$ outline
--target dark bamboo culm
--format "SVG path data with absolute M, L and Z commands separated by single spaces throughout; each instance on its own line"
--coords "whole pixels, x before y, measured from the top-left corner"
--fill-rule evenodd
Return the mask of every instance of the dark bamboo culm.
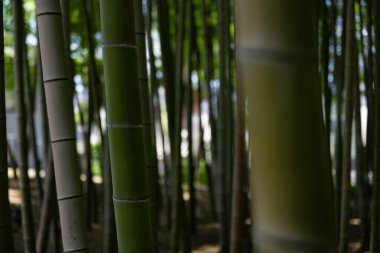
M 14 62 L 16 90 L 18 134 L 18 145 L 19 147 L 18 158 L 20 173 L 20 185 L 23 204 L 21 208 L 22 216 L 22 227 L 24 242 L 24 251 L 27 253 L 31 253 L 35 252 L 35 242 L 34 223 L 32 209 L 31 197 L 30 180 L 28 174 L 28 145 L 26 127 L 26 117 L 25 90 L 24 74 L 23 53 L 23 30 L 22 28 L 24 24 L 23 19 L 23 0 L 13 0 L 14 29 L 15 53 Z
M 0 49 L 0 155 L 0 222 L 0 248 L 6 253 L 13 253 L 14 251 L 12 231 L 11 219 L 10 206 L 8 196 L 8 168 L 7 155 L 6 119 L 5 96 L 5 87 L 4 64 L 4 51 Z M 4 48 L 3 21 L 3 1 L 0 1 L 0 11 L 1 9 L 0 18 L 0 48 Z

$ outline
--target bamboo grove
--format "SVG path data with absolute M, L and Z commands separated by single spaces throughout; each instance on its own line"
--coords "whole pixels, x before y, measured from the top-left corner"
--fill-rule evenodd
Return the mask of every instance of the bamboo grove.
M 0 253 L 104 252 L 137 253 L 179 252 L 264 253 L 380 253 L 380 1 L 373 0 L 98 0 L 0 0 L 1 9 L 0 62 Z

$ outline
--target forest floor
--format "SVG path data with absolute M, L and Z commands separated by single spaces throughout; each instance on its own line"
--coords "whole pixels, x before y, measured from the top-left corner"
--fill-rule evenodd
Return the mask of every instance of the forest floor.
M 209 209 L 208 199 L 203 190 L 197 193 L 197 204 L 196 217 L 197 215 L 196 233 L 192 234 L 191 237 L 192 253 L 218 253 L 219 249 L 218 238 L 219 224 L 212 219 Z M 9 195 L 11 204 L 14 241 L 16 253 L 24 253 L 21 225 L 21 196 L 17 182 L 14 178 L 10 180 Z M 99 208 L 97 217 L 100 222 L 94 222 L 91 229 L 88 234 L 91 253 L 107 253 L 102 251 L 103 232 L 101 224 L 103 213 L 102 208 Z M 160 252 L 169 252 L 169 232 L 166 228 L 167 221 L 165 213 L 161 211 L 160 220 L 160 226 L 158 234 Z M 350 238 L 354 238 L 349 245 L 349 253 L 356 253 L 360 248 L 360 243 L 357 238 L 360 238 L 360 231 L 359 227 L 360 223 L 360 219 L 351 219 L 350 224 Z M 35 217 L 35 228 L 37 228 L 37 218 L 39 215 L 40 207 L 37 202 L 37 197 L 36 190 L 33 190 L 32 193 L 34 217 Z M 247 225 L 243 241 L 244 251 L 240 253 L 253 252 L 249 241 L 249 228 Z M 97 185 L 98 190 L 100 191 L 102 185 Z M 31 188 L 35 188 L 33 182 Z M 98 203 L 103 203 L 103 201 L 99 201 Z M 52 249 L 49 253 L 54 252 Z
M 212 221 L 208 205 L 207 198 L 203 192 L 200 192 L 196 211 L 197 219 L 196 232 L 191 237 L 192 253 L 215 253 L 219 252 L 218 237 L 219 223 Z M 21 196 L 17 182 L 14 178 L 10 180 L 9 195 L 11 204 L 14 240 L 16 251 L 16 253 L 24 253 L 21 224 Z M 103 232 L 101 222 L 103 213 L 102 208 L 99 208 L 98 215 L 99 222 L 93 222 L 92 229 L 88 232 L 91 253 L 102 253 L 102 240 Z M 160 220 L 161 225 L 158 232 L 159 238 L 159 244 L 160 252 L 168 252 L 169 246 L 169 232 L 166 228 L 166 215 L 161 211 Z M 35 220 L 35 227 L 37 231 L 38 224 L 37 224 L 40 208 L 33 180 L 32 181 L 32 201 Z M 252 252 L 247 245 L 245 252 Z M 97 185 L 99 192 L 102 186 Z M 50 248 L 54 248 L 51 244 Z M 103 203 L 101 200 L 99 203 Z M 54 252 L 53 250 L 48 252 Z

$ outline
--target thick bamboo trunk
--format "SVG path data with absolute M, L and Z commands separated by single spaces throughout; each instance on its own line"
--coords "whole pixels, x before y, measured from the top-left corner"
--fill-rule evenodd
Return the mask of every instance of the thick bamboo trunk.
M 107 120 L 110 149 L 114 204 L 119 252 L 124 253 L 140 252 L 145 253 L 154 252 L 150 212 L 150 203 L 147 180 L 147 172 L 144 166 L 144 135 L 141 112 L 140 89 L 138 79 L 137 52 L 135 26 L 134 0 L 125 1 L 119 0 L 101 0 L 100 5 L 105 82 L 106 90 Z
M 5 86 L 4 63 L 4 52 L 2 49 L 0 52 L 0 248 L 6 253 L 14 253 L 11 219 L 10 206 L 8 196 L 8 177 L 7 148 L 6 125 L 6 118 L 5 95 Z M 3 1 L 0 1 L 0 48 L 4 48 L 3 21 Z
M 290 1 L 269 0 L 257 0 L 253 1 L 238 1 L 236 6 L 237 32 L 237 62 L 239 78 L 245 86 L 248 99 L 248 106 L 251 140 L 252 169 L 251 173 L 253 201 L 254 235 L 257 253 L 306 253 L 319 252 L 332 253 L 336 251 L 334 200 L 326 133 L 323 122 L 321 91 L 318 80 L 317 39 L 317 1 L 294 0 Z
M 64 48 L 63 32 L 61 10 L 59 1 L 37 0 L 37 21 L 41 53 L 43 76 L 46 96 L 50 133 L 57 186 L 57 197 L 61 224 L 63 244 L 63 248 L 65 252 L 77 251 L 78 252 L 87 252 L 87 243 L 85 227 L 82 190 L 79 178 L 79 164 L 76 146 L 76 136 L 71 92 L 66 58 Z

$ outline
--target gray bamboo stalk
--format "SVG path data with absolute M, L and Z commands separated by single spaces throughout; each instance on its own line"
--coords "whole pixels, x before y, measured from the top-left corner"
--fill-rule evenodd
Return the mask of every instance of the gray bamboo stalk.
M 24 97 L 25 97 L 24 88 L 24 75 L 23 52 L 23 24 L 24 26 L 23 17 L 23 0 L 13 0 L 14 29 L 15 53 L 14 62 L 16 90 L 16 94 L 18 129 L 18 152 L 20 175 L 20 186 L 23 205 L 21 206 L 22 218 L 22 227 L 24 243 L 24 251 L 27 253 L 35 252 L 35 242 L 34 225 L 32 209 L 31 197 L 30 180 L 28 174 L 28 146 L 26 128 L 26 107 Z
M 41 208 L 41 212 L 37 235 L 36 246 L 36 253 L 45 253 L 48 251 L 48 247 L 50 231 L 50 225 L 54 222 L 54 217 L 53 212 L 56 199 L 55 198 L 56 191 L 55 188 L 54 170 L 53 159 L 51 150 L 49 150 L 45 162 L 45 167 L 46 175 L 44 197 Z
M 158 237 L 157 233 L 158 223 L 158 173 L 155 142 L 155 131 L 153 123 L 152 104 L 148 80 L 146 50 L 146 37 L 144 19 L 141 0 L 134 0 L 136 32 L 137 51 L 138 69 L 138 73 L 140 89 L 142 120 L 144 136 L 145 167 L 148 173 L 150 205 L 154 248 L 155 252 L 158 252 Z
M 147 253 L 154 252 L 150 208 L 150 202 L 148 190 L 147 172 L 144 165 L 144 142 L 140 94 L 140 88 L 138 80 L 137 52 L 135 26 L 134 0 L 116 0 L 112 1 L 101 0 L 100 5 L 102 36 L 102 44 L 106 94 L 107 121 L 110 150 L 113 190 L 113 195 L 119 253 Z
M 342 185 L 342 197 L 340 205 L 341 205 L 340 226 L 339 233 L 340 231 L 340 238 L 339 253 L 346 253 L 348 249 L 349 236 L 348 231 L 350 208 L 351 174 L 351 147 L 352 131 L 353 109 L 353 98 L 355 54 L 356 52 L 355 48 L 356 44 L 355 33 L 355 0 L 348 0 L 346 12 L 346 28 L 345 47 L 346 45 L 345 54 L 345 69 L 344 67 L 345 75 L 344 79 L 345 85 L 345 112 L 343 148 L 343 162 Z
M 87 252 L 88 250 L 85 227 L 82 190 L 79 178 L 79 165 L 78 156 L 76 148 L 76 136 L 71 91 L 64 46 L 62 20 L 60 4 L 59 0 L 37 0 L 37 21 L 40 45 L 43 76 L 45 90 L 51 142 L 54 162 L 58 204 L 62 234 L 63 248 L 65 252 Z
M 11 218 L 11 214 L 10 205 L 8 197 L 8 174 L 7 151 L 6 122 L 5 92 L 4 58 L 4 51 L 0 49 L 0 248 L 6 252 L 4 253 L 13 253 L 14 251 Z M 4 37 L 3 33 L 4 29 L 3 24 L 3 1 L 0 1 L 0 48 L 3 49 L 4 47 Z

